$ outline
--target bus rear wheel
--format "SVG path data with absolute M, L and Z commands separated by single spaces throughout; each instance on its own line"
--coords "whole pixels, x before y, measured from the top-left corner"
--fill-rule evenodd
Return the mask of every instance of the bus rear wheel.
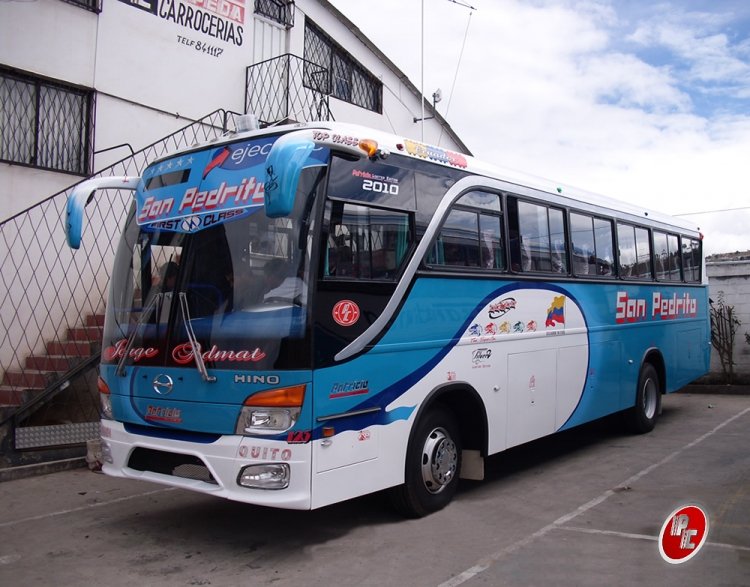
M 398 511 L 404 515 L 416 518 L 425 516 L 446 506 L 454 496 L 457 487 L 461 463 L 461 447 L 458 427 L 452 415 L 443 409 L 437 408 L 427 413 L 417 424 L 407 451 L 405 467 L 405 483 L 390 490 L 391 500 Z
M 639 376 L 635 405 L 625 413 L 625 420 L 627 428 L 633 433 L 640 434 L 650 432 L 654 428 L 660 411 L 661 401 L 661 385 L 656 368 L 651 363 L 645 363 L 642 367 Z

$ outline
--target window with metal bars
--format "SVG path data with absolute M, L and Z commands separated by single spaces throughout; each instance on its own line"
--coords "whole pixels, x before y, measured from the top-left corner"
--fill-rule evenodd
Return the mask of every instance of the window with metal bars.
M 12 70 L 0 68 L 0 161 L 81 175 L 90 175 L 92 166 L 94 94 L 92 90 L 81 89 Z
M 255 0 L 254 7 L 255 14 L 258 14 L 282 25 L 287 29 L 293 27 L 294 21 L 295 4 L 293 0 Z
M 101 12 L 101 0 L 63 0 L 64 2 L 78 6 L 83 8 L 92 12 L 99 13 Z
M 378 113 L 382 113 L 382 83 L 347 52 L 310 20 L 306 18 L 304 45 L 304 59 L 329 70 L 327 79 L 321 80 L 318 72 L 306 71 L 303 80 L 306 87 L 322 92 L 342 100 Z

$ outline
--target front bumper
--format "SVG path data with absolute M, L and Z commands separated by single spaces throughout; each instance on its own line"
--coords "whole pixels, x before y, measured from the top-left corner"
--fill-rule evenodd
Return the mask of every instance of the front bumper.
M 284 441 L 234 435 L 224 435 L 212 442 L 195 442 L 171 438 L 154 437 L 128 432 L 122 423 L 109 420 L 101 420 L 101 432 L 104 463 L 102 469 L 104 473 L 117 477 L 137 479 L 204 493 L 246 503 L 290 509 L 311 509 L 310 483 L 311 467 L 311 444 L 289 444 Z M 249 464 L 284 463 L 290 467 L 289 485 L 284 489 L 273 490 L 248 488 L 238 485 L 239 472 Z

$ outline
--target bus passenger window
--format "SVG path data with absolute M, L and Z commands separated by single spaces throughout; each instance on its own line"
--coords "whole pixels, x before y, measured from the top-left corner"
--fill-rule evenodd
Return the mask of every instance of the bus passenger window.
M 511 229 L 510 234 L 509 244 L 511 260 L 511 269 L 516 272 L 525 271 L 530 271 L 532 268 L 532 262 L 528 247 L 523 241 L 517 230 Z
M 666 279 L 666 262 L 668 258 L 667 234 L 655 231 L 653 234 L 654 258 L 654 264 L 656 276 L 657 279 L 662 280 Z
M 532 271 L 568 274 L 568 259 L 563 210 L 509 198 L 508 203 L 509 222 L 511 230 L 510 244 L 512 268 L 516 271 Z
M 479 267 L 479 259 L 478 218 L 476 213 L 462 210 L 452 210 L 445 222 L 441 231 L 440 238 L 444 248 L 444 261 L 446 265 L 456 266 Z
M 653 257 L 656 276 L 657 280 L 672 281 L 679 281 L 682 279 L 681 274 L 681 268 L 678 235 L 668 234 L 658 231 L 653 231 Z
M 682 262 L 684 270 L 684 275 L 685 281 L 692 282 L 699 282 L 701 278 L 700 274 L 701 262 L 701 256 L 700 241 L 696 239 L 691 239 L 687 237 L 682 237 Z
M 573 257 L 573 270 L 575 275 L 588 275 L 590 272 L 590 261 L 595 255 L 595 250 L 593 224 L 593 218 L 589 216 L 571 212 L 570 217 L 571 234 Z
M 479 214 L 480 230 L 480 249 L 481 267 L 488 269 L 505 269 L 505 258 L 501 236 L 500 217 L 486 214 Z
M 489 270 L 505 270 L 505 256 L 501 228 L 500 198 L 498 194 L 478 191 L 474 191 L 463 195 L 457 202 L 446 218 L 434 245 L 426 256 L 425 262 L 429 265 L 440 265 L 454 267 L 465 267 Z
M 648 279 L 652 278 L 651 265 L 651 252 L 649 234 L 647 229 L 618 223 L 617 231 L 620 262 L 620 275 L 625 278 Z
M 408 213 L 339 202 L 328 202 L 326 214 L 329 228 L 326 248 L 324 252 L 322 273 L 324 277 L 356 279 L 376 279 L 395 280 L 406 257 L 412 239 Z
M 619 272 L 621 276 L 626 278 L 633 276 L 633 271 L 636 264 L 636 255 L 634 231 L 634 226 L 619 224 L 617 228 L 619 255 Z
M 571 212 L 570 217 L 570 224 L 573 258 L 572 262 L 574 274 L 579 276 L 586 275 L 609 276 L 613 274 L 613 238 L 612 221 L 593 217 L 586 214 Z
M 679 245 L 679 240 L 677 235 L 669 234 L 667 238 L 669 253 L 667 263 L 670 281 L 681 281 L 682 278 L 681 271 L 682 266 L 681 261 Z
M 565 235 L 564 216 L 563 211 L 555 208 L 549 208 L 548 213 L 551 247 L 552 256 L 551 257 L 552 264 L 551 270 L 556 273 L 568 273 L 568 267 L 567 248 Z
M 651 247 L 648 230 L 640 227 L 635 228 L 636 249 L 637 255 L 636 276 L 640 278 L 652 278 L 651 261 Z
M 611 276 L 615 274 L 614 257 L 613 253 L 614 249 L 614 237 L 612 221 L 600 218 L 594 218 L 595 261 L 595 274 L 602 276 Z

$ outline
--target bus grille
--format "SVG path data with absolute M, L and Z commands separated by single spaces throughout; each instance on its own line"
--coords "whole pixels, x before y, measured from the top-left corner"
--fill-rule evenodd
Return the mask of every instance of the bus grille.
M 148 471 L 166 475 L 202 481 L 210 484 L 219 485 L 201 459 L 195 456 L 168 452 L 138 447 L 131 454 L 128 465 L 132 469 L 140 471 Z

